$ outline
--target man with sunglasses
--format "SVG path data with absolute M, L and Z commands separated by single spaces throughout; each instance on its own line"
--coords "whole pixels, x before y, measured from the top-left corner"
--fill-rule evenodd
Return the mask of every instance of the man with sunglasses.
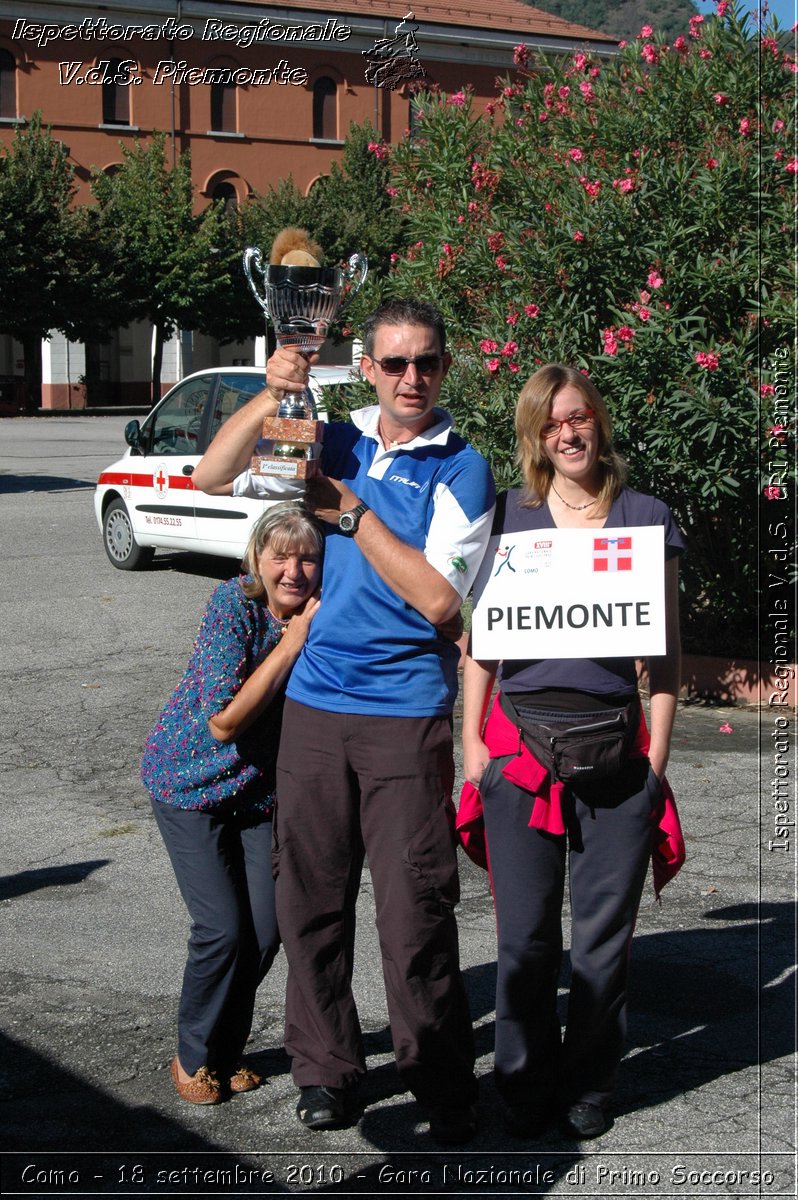
M 392 1035 L 400 1079 L 426 1110 L 433 1138 L 444 1144 L 462 1144 L 476 1132 L 475 1055 L 470 1015 L 460 970 L 454 907 L 460 895 L 449 816 L 454 773 L 451 715 L 457 688 L 458 647 L 443 633 L 472 585 L 489 537 L 496 493 L 487 463 L 452 429 L 451 418 L 436 405 L 450 362 L 442 317 L 435 307 L 413 300 L 391 300 L 380 306 L 364 323 L 361 371 L 376 390 L 377 403 L 325 428 L 321 459 L 324 475 L 307 483 L 305 502 L 327 526 L 323 599 L 288 685 L 279 758 L 274 846 L 278 921 L 289 964 L 286 1004 L 286 1045 L 300 1094 L 297 1116 L 308 1129 L 341 1128 L 353 1119 L 355 1087 L 366 1071 L 360 1024 L 351 988 L 356 900 L 364 857 L 368 854 Z M 274 415 L 282 393 L 306 387 L 309 363 L 296 351 L 280 348 L 267 363 L 269 387 L 225 423 L 193 476 L 198 488 L 215 493 L 285 496 L 285 482 L 250 474 L 248 466 L 266 416 Z

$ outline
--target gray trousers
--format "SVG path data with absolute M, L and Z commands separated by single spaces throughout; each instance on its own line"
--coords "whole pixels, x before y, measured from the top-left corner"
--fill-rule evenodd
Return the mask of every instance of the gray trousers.
M 564 812 L 567 835 L 557 836 L 529 827 L 533 796 L 504 779 L 500 771 L 510 758 L 491 759 L 480 786 L 497 920 L 498 950 L 495 1067 L 497 1088 L 509 1105 L 588 1102 L 602 1106 L 610 1096 L 625 1045 L 627 982 L 631 941 L 651 851 L 659 784 L 646 759 L 634 760 L 623 774 L 599 783 L 567 790 Z M 571 979 L 565 1033 L 562 1039 L 557 1009 L 558 981 L 563 949 L 562 918 L 567 862 L 571 913 Z
M 422 1103 L 432 1105 L 452 1099 L 463 1105 L 475 1096 L 474 1049 L 470 1016 L 461 974 L 454 908 L 460 893 L 455 846 L 444 803 L 453 783 L 452 735 L 448 717 L 399 718 L 351 715 L 318 711 L 289 700 L 285 706 L 277 774 L 274 852 L 278 920 L 289 967 L 286 1006 L 286 1044 L 296 1085 L 352 1086 L 364 1073 L 366 1060 L 352 986 L 355 907 L 364 855 L 368 854 L 391 1031 L 400 1078 Z

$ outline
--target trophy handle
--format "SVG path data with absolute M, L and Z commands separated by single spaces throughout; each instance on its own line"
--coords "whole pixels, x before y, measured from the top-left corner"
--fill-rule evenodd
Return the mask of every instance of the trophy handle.
M 346 267 L 342 269 L 342 274 L 347 281 L 351 283 L 351 288 L 348 294 L 341 302 L 336 318 L 337 319 L 345 312 L 359 290 L 365 279 L 368 271 L 368 260 L 366 254 L 354 253 L 349 259 Z
M 252 293 L 268 318 L 269 314 L 268 305 L 266 294 L 261 295 L 258 289 L 256 281 L 252 273 L 252 266 L 260 273 L 261 278 L 265 280 L 265 272 L 261 250 L 257 247 L 249 247 L 244 251 L 243 260 L 243 268 Z

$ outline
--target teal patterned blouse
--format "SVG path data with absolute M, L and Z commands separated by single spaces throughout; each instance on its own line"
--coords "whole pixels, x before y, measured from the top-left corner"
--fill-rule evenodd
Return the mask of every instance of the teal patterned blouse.
M 215 740 L 208 727 L 208 718 L 224 709 L 254 670 L 280 641 L 283 625 L 272 616 L 264 600 L 248 600 L 241 587 L 244 577 L 223 582 L 214 590 L 204 614 L 185 673 L 146 741 L 142 765 L 142 781 L 155 801 L 181 808 L 218 812 L 269 815 L 274 803 L 275 767 L 284 699 L 282 691 L 240 738 L 227 744 Z

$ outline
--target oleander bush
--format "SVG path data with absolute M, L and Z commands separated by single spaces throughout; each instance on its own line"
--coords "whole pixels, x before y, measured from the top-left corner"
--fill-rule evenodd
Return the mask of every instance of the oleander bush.
M 515 481 L 513 416 L 520 384 L 543 362 L 566 361 L 588 372 L 611 405 L 618 446 L 629 461 L 631 485 L 657 494 L 672 507 L 690 542 L 683 564 L 685 646 L 696 652 L 747 656 L 756 654 L 756 533 L 767 397 L 773 388 L 768 365 L 777 351 L 793 353 L 793 230 L 797 160 L 794 148 L 795 55 L 775 23 L 757 32 L 733 6 L 721 0 L 714 16 L 693 16 L 688 30 L 669 45 L 648 26 L 610 59 L 580 52 L 557 60 L 516 47 L 514 74 L 497 82 L 497 96 L 484 115 L 474 113 L 469 93 L 420 95 L 414 132 L 391 151 L 390 192 L 407 225 L 406 249 L 395 260 L 386 290 L 434 299 L 446 314 L 456 354 L 445 397 L 458 427 L 489 459 L 502 486 Z M 384 161 L 390 150 L 380 144 L 372 149 Z

